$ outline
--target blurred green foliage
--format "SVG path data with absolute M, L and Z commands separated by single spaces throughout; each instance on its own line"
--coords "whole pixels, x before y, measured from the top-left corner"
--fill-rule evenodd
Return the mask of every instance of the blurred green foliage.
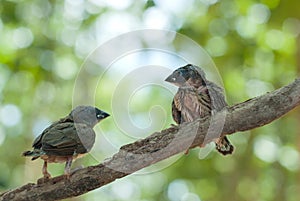
M 70 0 L 60 1 L 44 0 L 10 1 L 0 0 L 0 190 L 4 191 L 34 181 L 41 176 L 42 161 L 33 162 L 20 156 L 22 151 L 30 149 L 32 141 L 49 123 L 69 113 L 72 108 L 74 92 L 79 92 L 84 98 L 89 86 L 98 87 L 94 93 L 95 105 L 110 113 L 114 87 L 112 80 L 119 76 L 117 71 L 101 80 L 101 88 L 97 85 L 99 77 L 85 81 L 79 91 L 74 89 L 76 78 L 86 57 L 98 46 L 120 34 L 138 29 L 148 28 L 173 30 L 185 35 L 198 43 L 211 55 L 223 80 L 229 104 L 234 104 L 273 90 L 289 83 L 299 75 L 300 63 L 299 57 L 300 11 L 300 2 L 296 0 L 287 1 L 273 0 L 247 0 L 243 1 L 221 0 L 148 0 L 138 1 Z M 168 163 L 160 163 L 153 172 L 150 168 L 138 174 L 126 177 L 104 187 L 77 198 L 76 200 L 118 200 L 166 200 L 213 201 L 217 200 L 248 201 L 298 201 L 300 197 L 300 164 L 299 109 L 295 109 L 287 115 L 267 126 L 231 136 L 231 140 L 237 149 L 232 156 L 224 157 L 213 151 L 203 160 L 198 159 L 199 148 L 193 149 L 187 156 L 175 157 Z M 126 135 L 126 130 L 121 130 L 112 117 L 96 127 L 97 134 L 97 145 L 93 149 L 93 153 L 76 162 L 74 166 L 85 165 L 93 165 L 115 153 L 121 145 L 146 136 L 155 130 L 146 130 L 143 134 L 135 133 L 134 137 Z M 170 108 L 172 94 L 163 92 L 154 86 L 141 94 L 136 92 L 137 98 L 132 97 L 129 108 L 132 119 L 123 118 L 123 122 L 132 121 L 138 127 L 145 127 L 149 124 L 148 111 L 158 104 L 158 112 L 164 111 L 162 119 L 157 120 L 157 124 L 163 121 L 163 129 L 172 123 Z M 50 170 L 54 176 L 63 173 L 63 164 L 50 164 Z

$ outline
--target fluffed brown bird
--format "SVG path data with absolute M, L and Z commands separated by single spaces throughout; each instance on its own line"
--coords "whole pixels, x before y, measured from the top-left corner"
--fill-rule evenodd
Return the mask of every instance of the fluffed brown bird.
M 34 141 L 32 146 L 34 150 L 23 152 L 22 156 L 32 157 L 32 161 L 38 158 L 44 159 L 43 172 L 44 178 L 48 179 L 52 176 L 50 174 L 47 170 L 47 163 L 61 163 L 66 162 L 65 169 L 65 175 L 70 176 L 71 168 L 72 161 L 77 158 L 89 152 L 93 146 L 95 141 L 95 133 L 93 127 L 99 122 L 110 115 L 102 111 L 97 108 L 90 106 L 78 106 L 72 110 L 70 114 L 56 122 L 55 122 L 43 131 Z
M 174 121 L 178 124 L 185 122 L 189 122 L 193 121 L 198 118 L 202 118 L 211 115 L 215 112 L 220 111 L 227 106 L 223 93 L 223 89 L 218 86 L 214 83 L 206 79 L 204 71 L 200 68 L 191 64 L 189 64 L 175 70 L 171 75 L 167 77 L 165 81 L 169 82 L 179 87 L 177 92 L 174 97 L 172 104 L 172 114 Z M 226 136 L 215 139 L 216 147 L 217 150 L 224 155 L 232 154 L 234 148 L 229 141 Z

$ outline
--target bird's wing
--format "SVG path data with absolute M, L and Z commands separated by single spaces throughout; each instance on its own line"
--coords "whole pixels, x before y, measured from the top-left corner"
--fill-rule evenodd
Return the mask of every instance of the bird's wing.
M 53 123 L 48 127 L 39 135 L 36 137 L 32 145 L 32 147 L 36 149 L 40 149 L 42 146 L 42 139 L 45 134 L 49 132 L 52 128 L 58 124 L 62 123 L 73 122 L 73 121 L 70 116 L 70 115 L 67 116 Z
M 54 155 L 65 156 L 72 155 L 76 153 L 86 153 L 90 150 L 94 143 L 95 139 L 95 134 L 92 128 L 89 127 L 84 124 L 76 124 L 68 122 L 64 123 L 61 123 L 54 125 L 44 133 L 41 140 L 42 146 L 42 150 L 46 152 L 47 155 Z
M 40 149 L 42 145 L 41 142 L 42 136 L 43 136 L 45 132 L 43 132 L 43 133 L 36 137 L 32 145 L 32 147 L 36 149 Z
M 220 87 L 212 82 L 207 82 L 207 86 L 209 94 L 211 99 L 212 105 L 212 109 L 218 111 L 222 110 L 223 108 L 227 106 L 227 104 L 225 100 L 224 94 L 224 90 Z
M 50 130 L 51 130 L 51 128 L 57 123 L 53 123 L 53 124 L 46 128 L 41 134 L 36 137 L 32 145 L 32 147 L 36 149 L 40 149 L 42 146 L 42 139 L 45 134 Z
M 172 116 L 174 120 L 177 124 L 180 124 L 181 122 L 181 114 L 180 110 L 176 107 L 175 101 L 173 98 L 172 105 Z

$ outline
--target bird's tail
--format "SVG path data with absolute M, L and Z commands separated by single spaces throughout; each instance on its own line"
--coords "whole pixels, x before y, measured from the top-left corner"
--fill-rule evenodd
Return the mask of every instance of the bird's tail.
M 231 154 L 232 154 L 232 153 L 234 149 L 234 147 L 227 138 L 226 136 L 219 138 L 216 142 L 216 148 L 220 153 L 224 155 Z
M 33 155 L 33 151 L 26 151 L 22 153 L 22 156 L 28 157 L 27 156 L 29 157 Z
M 32 160 L 34 160 L 38 158 L 42 155 L 43 155 L 42 151 L 40 150 L 36 150 L 36 149 L 32 151 L 26 151 L 22 153 L 22 156 L 28 157 L 32 157 Z

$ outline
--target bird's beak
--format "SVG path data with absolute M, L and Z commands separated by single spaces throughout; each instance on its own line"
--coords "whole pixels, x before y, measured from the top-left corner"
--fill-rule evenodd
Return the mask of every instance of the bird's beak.
M 176 79 L 173 75 L 172 73 L 171 75 L 166 78 L 165 81 L 170 83 L 174 83 L 176 80 Z
M 101 111 L 100 118 L 100 119 L 104 119 L 109 116 L 111 115 L 103 111 Z

